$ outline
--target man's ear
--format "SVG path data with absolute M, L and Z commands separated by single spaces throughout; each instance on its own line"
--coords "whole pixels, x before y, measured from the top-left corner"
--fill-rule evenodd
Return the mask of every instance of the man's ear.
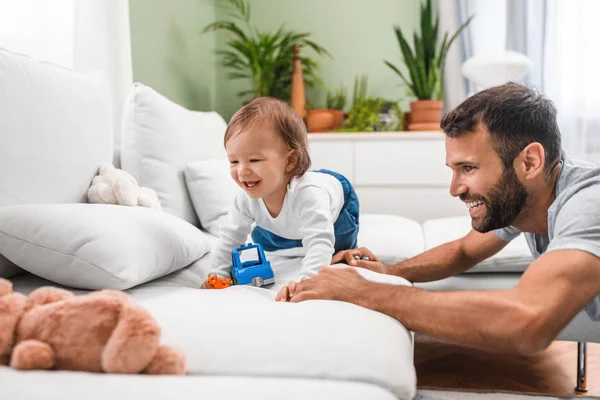
M 533 142 L 524 148 L 515 161 L 516 163 L 515 167 L 520 173 L 524 179 L 531 179 L 543 174 L 545 165 L 545 151 L 542 145 L 537 142 Z
M 288 151 L 287 160 L 286 173 L 293 171 L 296 166 L 298 162 L 299 157 L 297 151 L 293 149 L 292 149 Z

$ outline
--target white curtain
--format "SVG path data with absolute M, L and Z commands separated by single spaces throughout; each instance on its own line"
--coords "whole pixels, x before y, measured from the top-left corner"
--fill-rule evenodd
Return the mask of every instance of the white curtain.
M 600 24 L 598 20 L 600 13 L 600 0 L 549 0 L 547 9 L 546 33 L 544 47 L 544 93 L 556 103 L 563 140 L 563 146 L 572 156 L 588 160 L 600 164 L 600 47 L 598 43 L 600 36 Z
M 475 84 L 462 76 L 461 67 L 464 61 L 473 56 L 498 53 L 504 51 L 506 47 L 507 25 L 507 0 L 438 0 L 437 5 L 441 32 L 448 32 L 451 36 L 466 21 L 468 17 L 474 14 L 475 16 L 469 25 L 454 42 L 448 52 L 445 66 L 444 83 L 444 108 L 449 112 L 469 96 L 480 90 Z
M 120 120 L 124 101 L 132 83 L 132 69 L 130 43 L 129 14 L 129 0 L 0 0 L 0 47 L 31 56 L 36 59 L 50 62 L 81 71 L 100 71 L 104 73 L 109 82 L 113 99 L 115 146 L 118 150 L 120 139 Z

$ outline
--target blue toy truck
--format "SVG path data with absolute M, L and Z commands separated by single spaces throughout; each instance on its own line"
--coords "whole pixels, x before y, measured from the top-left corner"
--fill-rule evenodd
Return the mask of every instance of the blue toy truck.
M 251 285 L 259 287 L 265 286 L 274 283 L 274 274 L 269 261 L 267 262 L 262 245 L 249 243 L 246 245 L 238 248 L 232 251 L 232 276 L 235 285 Z M 250 250 L 255 248 L 258 256 L 258 260 L 241 261 L 240 256 L 242 252 Z

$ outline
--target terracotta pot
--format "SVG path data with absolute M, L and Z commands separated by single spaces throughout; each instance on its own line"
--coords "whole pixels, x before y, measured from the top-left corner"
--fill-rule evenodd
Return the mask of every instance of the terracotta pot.
M 408 126 L 408 130 L 440 130 L 440 125 L 443 103 L 441 100 L 418 100 L 410 103 L 410 122 Z
M 308 110 L 306 120 L 309 132 L 327 132 L 333 128 L 335 119 L 334 115 L 333 110 L 327 109 L 312 109 Z
M 333 125 L 330 129 L 334 130 L 342 128 L 345 116 L 345 115 L 344 111 L 338 110 L 331 110 L 332 113 L 334 118 Z

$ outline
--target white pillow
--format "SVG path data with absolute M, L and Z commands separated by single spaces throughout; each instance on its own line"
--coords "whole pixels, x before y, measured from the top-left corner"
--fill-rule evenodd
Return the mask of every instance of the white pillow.
M 192 161 L 225 157 L 223 142 L 226 124 L 222 117 L 215 112 L 201 112 L 188 110 L 164 97 L 150 88 L 139 83 L 135 83 L 126 102 L 123 115 L 121 161 L 122 168 L 133 175 L 141 186 L 150 187 L 156 191 L 164 210 L 196 225 L 198 220 L 186 189 L 184 174 L 185 165 Z
M 229 169 L 229 162 L 225 159 L 214 160 L 198 161 L 188 164 L 185 169 L 185 177 L 187 188 L 195 210 L 201 225 L 205 230 L 214 235 L 218 236 L 221 224 L 225 221 L 227 215 L 237 193 L 242 190 L 233 180 L 230 176 Z
M 92 290 L 105 288 L 126 289 L 178 270 L 194 262 L 209 251 L 210 245 L 206 235 L 190 224 L 169 214 L 144 207 L 133 207 L 93 204 L 48 204 L 0 207 L 0 253 L 20 267 L 32 273 L 57 283 L 75 288 Z
M 527 268 L 534 260 L 526 241 L 524 235 L 520 235 L 511 241 L 506 247 L 496 254 L 473 267 L 466 272 L 468 273 L 512 272 L 524 272 Z M 430 220 L 425 222 L 423 226 L 425 242 L 425 251 L 440 245 L 461 238 L 471 230 L 471 221 L 470 217 L 450 217 Z
M 0 48 L 0 206 L 31 203 L 70 203 L 85 202 L 88 188 L 101 163 L 111 163 L 113 158 L 113 136 L 112 105 L 109 86 L 105 78 L 98 74 L 82 73 L 47 63 L 39 62 L 27 57 Z

